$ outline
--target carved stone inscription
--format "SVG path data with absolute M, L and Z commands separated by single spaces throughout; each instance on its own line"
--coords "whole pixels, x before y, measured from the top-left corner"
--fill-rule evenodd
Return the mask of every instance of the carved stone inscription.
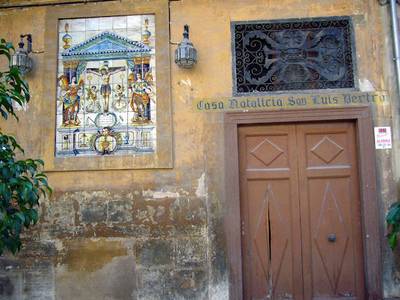
M 354 88 L 354 65 L 351 20 L 347 17 L 261 22 L 236 22 L 232 23 L 234 68 L 234 94 L 239 95 L 289 90 Z

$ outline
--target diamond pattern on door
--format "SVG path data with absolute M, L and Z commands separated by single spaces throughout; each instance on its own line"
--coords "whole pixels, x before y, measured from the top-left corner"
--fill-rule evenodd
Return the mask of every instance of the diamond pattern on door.
M 298 166 L 299 180 L 300 207 L 302 234 L 302 253 L 304 274 L 311 274 L 304 277 L 304 299 L 340 299 L 347 298 L 364 300 L 364 280 L 362 238 L 360 217 L 361 213 L 357 164 L 355 128 L 354 123 L 348 122 L 337 122 L 333 123 L 314 123 L 297 125 L 297 150 L 299 154 Z
M 241 203 L 243 236 L 242 249 L 244 263 L 243 269 L 245 285 L 244 294 L 244 299 L 298 299 L 301 294 L 301 266 L 297 261 L 301 261 L 300 241 L 294 241 L 292 236 L 299 236 L 300 228 L 297 224 L 298 215 L 291 216 L 299 210 L 298 205 L 291 200 L 297 187 L 296 181 L 290 177 L 296 173 L 295 165 L 289 164 L 290 157 L 294 155 L 293 148 L 288 144 L 293 143 L 294 127 L 284 128 L 280 126 L 272 126 L 266 131 L 264 126 L 253 128 L 248 132 L 246 127 L 239 131 L 241 147 L 247 151 L 240 152 L 241 178 L 241 186 L 247 187 L 241 190 L 241 197 L 245 197 L 251 201 Z
M 339 281 L 342 271 L 344 259 L 348 247 L 349 237 L 347 228 L 338 202 L 332 190 L 330 182 L 327 182 L 324 193 L 318 222 L 314 232 L 314 241 L 326 275 L 330 285 L 332 294 L 336 294 Z M 317 275 L 322 277 L 322 274 Z
M 264 140 L 253 149 L 250 153 L 256 158 L 260 161 L 267 166 L 268 166 L 280 156 L 284 152 L 282 149 L 267 138 Z
M 351 122 L 334 122 L 318 123 L 314 122 L 283 125 L 260 125 L 239 127 L 240 203 L 242 228 L 243 300 L 270 299 L 322 300 L 344 299 L 361 300 L 365 299 L 362 239 L 359 188 L 356 151 L 355 125 Z
M 322 140 L 317 143 L 311 150 L 311 152 L 328 164 L 334 160 L 344 149 L 327 136 L 324 136 Z

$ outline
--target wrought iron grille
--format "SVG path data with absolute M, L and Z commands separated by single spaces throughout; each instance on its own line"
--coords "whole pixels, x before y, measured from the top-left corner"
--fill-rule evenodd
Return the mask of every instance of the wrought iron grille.
M 234 95 L 291 90 L 327 89 L 355 88 L 353 44 L 353 34 L 351 20 L 348 16 L 327 18 L 262 22 L 232 22 L 234 89 Z

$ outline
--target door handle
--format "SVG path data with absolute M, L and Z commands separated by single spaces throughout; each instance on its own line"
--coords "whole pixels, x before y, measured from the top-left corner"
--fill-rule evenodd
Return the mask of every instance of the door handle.
M 329 242 L 333 242 L 332 243 L 336 241 L 336 234 L 332 233 L 333 234 L 328 234 L 327 238 Z

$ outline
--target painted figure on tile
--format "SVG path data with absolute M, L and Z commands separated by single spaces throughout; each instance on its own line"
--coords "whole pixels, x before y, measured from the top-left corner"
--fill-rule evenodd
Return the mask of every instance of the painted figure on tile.
M 73 77 L 70 84 L 66 75 L 61 75 L 58 79 L 60 83 L 61 89 L 62 90 L 61 95 L 63 106 L 63 126 L 79 126 L 80 122 L 78 115 L 80 107 L 80 91 L 84 83 L 83 79 L 80 79 L 78 83 L 75 77 Z
M 109 68 L 108 66 L 108 62 L 106 61 L 105 60 L 104 64 L 97 69 L 87 69 L 87 72 L 95 75 L 100 77 L 102 82 L 101 84 L 100 91 L 101 96 L 102 94 L 103 102 L 103 112 L 106 113 L 109 111 L 109 106 L 110 98 L 112 91 L 110 83 L 110 80 L 111 76 L 117 73 L 125 70 L 125 67 L 113 68 Z
M 145 76 L 144 80 L 150 85 L 154 84 L 153 83 L 153 77 L 152 73 L 151 68 L 150 69 L 145 75 Z
M 91 87 L 87 88 L 86 89 L 88 102 L 86 104 L 86 112 L 91 113 L 96 112 L 96 113 L 100 111 L 101 108 L 97 98 L 98 91 L 97 86 L 93 85 Z
M 101 155 L 110 154 L 115 150 L 117 143 L 116 136 L 115 138 L 114 133 L 110 127 L 104 127 L 101 132 L 99 132 L 95 140 L 95 148 Z
M 92 77 L 93 76 L 89 75 L 86 77 L 88 84 L 87 83 L 86 94 L 86 99 L 88 100 L 85 105 L 86 112 L 91 113 L 96 113 L 100 111 L 101 109 L 100 104 L 98 100 L 98 90 L 96 85 L 92 85 Z
M 125 75 L 123 74 L 120 75 L 121 83 L 122 84 L 117 84 L 114 89 L 114 99 L 115 99 L 112 104 L 113 109 L 120 112 L 125 110 L 127 105 L 125 97 L 125 87 L 123 83 L 124 83 Z
M 137 73 L 135 80 L 135 76 L 132 72 L 128 77 L 129 87 L 130 92 L 131 90 L 130 105 L 134 114 L 134 118 L 133 116 L 132 122 L 137 122 L 150 121 L 150 93 L 152 93 L 151 87 L 150 83 L 143 79 L 141 73 Z
M 91 102 L 96 102 L 97 100 L 97 87 L 94 85 L 91 86 L 91 87 L 87 89 L 88 96 L 89 100 L 93 101 Z
M 114 90 L 114 95 L 116 100 L 113 101 L 112 107 L 117 111 L 123 111 L 126 107 L 125 95 L 124 94 L 125 89 L 123 85 L 119 84 L 117 84 Z

